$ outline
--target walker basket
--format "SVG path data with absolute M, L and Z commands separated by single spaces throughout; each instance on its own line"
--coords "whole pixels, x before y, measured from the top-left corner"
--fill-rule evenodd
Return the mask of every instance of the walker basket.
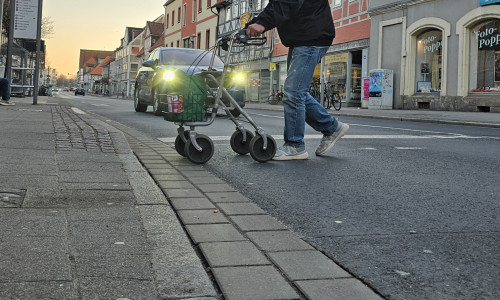
M 201 122 L 206 121 L 207 117 L 208 99 L 208 92 L 206 84 L 202 77 L 195 75 L 182 74 L 181 72 L 177 72 L 180 76 L 176 80 L 175 88 L 167 93 L 163 114 L 165 120 L 173 122 Z

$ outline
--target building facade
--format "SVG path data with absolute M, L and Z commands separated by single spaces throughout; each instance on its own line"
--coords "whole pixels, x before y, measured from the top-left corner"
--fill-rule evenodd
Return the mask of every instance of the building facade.
M 121 39 L 120 46 L 114 51 L 115 59 L 115 69 L 113 73 L 115 76 L 112 83 L 113 83 L 112 90 L 114 94 L 121 95 L 123 97 L 131 97 L 134 92 L 135 80 L 139 64 L 139 59 L 137 56 L 141 47 L 141 40 L 139 36 L 144 30 L 143 28 L 126 27 L 124 38 Z
M 368 53 L 370 33 L 370 21 L 368 13 L 369 0 L 330 0 L 330 7 L 336 30 L 336 37 L 333 43 L 322 62 L 317 67 L 314 78 L 317 81 L 327 82 L 334 85 L 348 105 L 360 107 L 364 82 L 363 77 L 368 77 Z M 270 94 L 283 89 L 283 85 L 287 75 L 287 60 L 288 48 L 282 45 L 277 30 L 272 30 L 267 33 L 268 43 L 259 48 L 253 46 L 246 49 L 234 63 L 247 72 L 247 100 L 265 102 Z M 241 25 L 240 16 L 249 13 L 251 18 L 261 12 L 269 2 L 268 0 L 235 0 L 233 1 L 218 1 L 218 5 L 222 7 L 219 17 L 218 34 L 223 35 L 238 29 Z
M 369 62 L 370 69 L 392 69 L 394 73 L 394 109 L 425 109 L 440 110 L 500 112 L 500 1 L 492 0 L 407 0 L 392 1 L 388 0 L 371 0 L 369 12 L 372 22 Z
M 164 37 L 164 42 L 163 46 L 170 47 L 186 48 L 209 49 L 214 46 L 215 42 L 217 26 L 217 16 L 211 11 L 211 0 L 168 0 L 164 6 L 165 10 Z
M 94 80 L 95 76 L 91 75 L 91 72 L 104 60 L 109 56 L 113 56 L 113 51 L 93 50 L 81 49 L 79 59 L 79 66 L 77 74 L 77 79 L 76 81 L 79 86 L 85 89 L 89 92 L 93 91 L 94 84 Z

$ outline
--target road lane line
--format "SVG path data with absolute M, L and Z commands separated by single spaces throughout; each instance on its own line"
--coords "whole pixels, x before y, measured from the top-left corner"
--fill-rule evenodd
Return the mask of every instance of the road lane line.
M 75 107 L 71 107 L 71 108 L 75 113 L 80 114 L 86 114 L 85 112 Z
M 421 136 L 411 135 L 346 135 L 341 139 L 431 139 L 446 138 L 450 138 L 447 136 L 425 135 Z M 212 141 L 230 141 L 230 136 L 209 136 Z M 175 142 L 176 137 L 166 137 L 157 139 L 165 143 L 171 143 Z M 320 139 L 324 136 L 320 134 L 311 134 L 309 135 L 305 135 L 305 139 Z M 283 140 L 283 135 L 272 135 L 273 138 L 277 140 Z M 459 138 L 458 136 L 454 138 Z

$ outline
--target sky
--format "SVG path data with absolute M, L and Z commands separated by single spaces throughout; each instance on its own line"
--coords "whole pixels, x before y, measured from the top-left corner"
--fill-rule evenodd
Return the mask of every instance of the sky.
M 49 17 L 53 22 L 53 33 L 51 37 L 45 40 L 47 54 L 46 65 L 56 69 L 56 74 L 71 77 L 77 76 L 80 49 L 114 51 L 120 44 L 120 40 L 125 36 L 125 27 L 136 27 L 143 28 L 147 21 L 152 21 L 164 13 L 164 5 L 168 0 L 43 0 L 43 17 Z

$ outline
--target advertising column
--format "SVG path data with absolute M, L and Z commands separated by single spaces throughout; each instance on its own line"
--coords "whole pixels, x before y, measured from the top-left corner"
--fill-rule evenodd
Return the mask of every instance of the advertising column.
M 369 98 L 368 109 L 392 109 L 393 105 L 393 71 L 386 69 L 376 69 L 370 71 L 369 86 Z

